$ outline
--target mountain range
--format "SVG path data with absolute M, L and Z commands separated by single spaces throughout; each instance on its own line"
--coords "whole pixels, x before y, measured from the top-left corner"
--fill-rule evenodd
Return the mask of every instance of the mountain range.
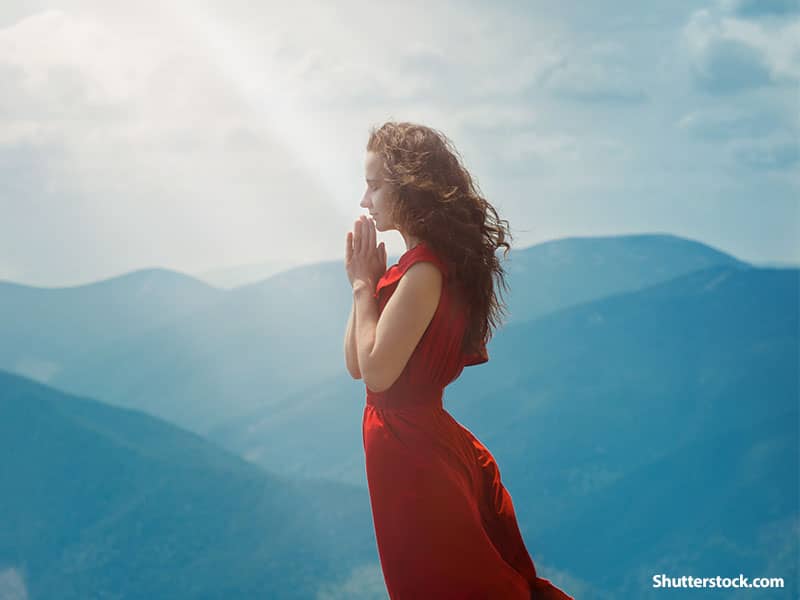
M 78 572 L 67 595 L 120 585 L 121 561 L 137 555 L 139 546 L 160 554 L 167 564 L 194 564 L 178 543 L 203 556 L 194 567 L 178 568 L 173 597 L 202 597 L 190 580 L 237 596 L 235 578 L 248 590 L 265 590 L 264 561 L 271 565 L 277 597 L 385 597 L 372 536 L 361 443 L 364 384 L 346 373 L 341 345 L 351 300 L 341 260 L 292 268 L 256 282 L 224 291 L 183 274 L 162 270 L 142 271 L 82 287 L 47 289 L 0 283 L 0 369 L 2 459 L 0 507 L 14 517 L 0 531 L 0 593 L 5 565 L 24 576 L 31 598 L 54 589 Z M 763 598 L 797 598 L 799 521 L 798 398 L 800 269 L 757 267 L 698 242 L 661 234 L 556 240 L 512 252 L 505 264 L 509 285 L 507 319 L 489 343 L 489 363 L 465 370 L 445 391 L 445 407 L 492 450 L 514 502 L 524 537 L 539 570 L 579 598 L 655 598 L 667 592 L 650 587 L 654 574 L 785 576 L 784 590 L 758 590 Z M 234 578 L 205 582 L 202 572 L 211 573 L 202 545 L 220 539 L 222 555 L 205 552 L 223 566 L 240 552 L 247 556 Z M 162 580 L 143 557 L 141 589 Z M 352 560 L 337 565 L 334 559 L 337 534 Z M 289 526 L 303 526 L 293 507 L 313 524 L 303 537 Z M 720 590 L 686 590 L 693 597 L 719 597 Z M 305 553 L 316 574 L 303 576 L 303 560 L 295 552 Z M 254 531 L 271 533 L 259 541 L 248 536 Z M 158 530 L 153 524 L 170 522 L 175 529 Z M 751 598 L 746 589 L 725 598 Z M 333 519 L 344 524 L 322 533 Z M 286 590 L 303 585 L 304 596 Z M 63 532 L 51 540 L 42 531 Z

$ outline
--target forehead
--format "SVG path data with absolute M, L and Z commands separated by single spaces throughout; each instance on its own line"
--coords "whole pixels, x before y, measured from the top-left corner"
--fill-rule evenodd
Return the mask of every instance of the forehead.
M 380 155 L 377 153 L 369 150 L 366 155 L 365 164 L 365 171 L 368 178 L 377 178 L 381 176 L 382 161 Z

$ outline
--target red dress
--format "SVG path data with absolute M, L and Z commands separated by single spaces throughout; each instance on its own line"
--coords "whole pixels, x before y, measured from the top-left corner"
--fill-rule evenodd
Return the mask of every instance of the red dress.
M 372 514 L 383 575 L 391 600 L 531 600 L 574 600 L 538 575 L 520 534 L 510 494 L 502 484 L 498 467 L 490 451 L 466 428 L 457 422 L 442 406 L 443 388 L 459 376 L 464 367 L 488 362 L 485 345 L 481 353 L 467 356 L 459 350 L 465 328 L 465 317 L 447 280 L 447 267 L 423 241 L 405 253 L 377 282 L 375 294 L 381 313 L 403 273 L 418 260 L 436 263 L 443 275 L 443 290 L 436 312 L 398 380 L 388 389 L 379 393 L 367 388 L 362 427 L 366 469 Z

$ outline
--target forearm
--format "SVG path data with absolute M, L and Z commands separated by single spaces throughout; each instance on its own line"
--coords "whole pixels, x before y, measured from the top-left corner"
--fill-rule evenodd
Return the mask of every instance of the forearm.
M 356 339 L 355 316 L 355 298 L 354 300 L 348 321 L 344 344 L 345 359 L 346 365 L 348 371 L 354 379 L 360 379 L 361 375 L 358 362 Z
M 370 359 L 374 345 L 379 314 L 378 304 L 373 295 L 373 291 L 368 284 L 357 283 L 353 288 L 355 320 L 354 326 L 356 334 L 356 344 L 358 363 L 362 377 L 368 385 L 367 376 L 373 376 Z

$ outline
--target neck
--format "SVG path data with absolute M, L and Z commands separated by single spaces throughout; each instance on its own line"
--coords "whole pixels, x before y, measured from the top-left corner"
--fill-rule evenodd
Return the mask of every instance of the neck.
M 405 242 L 407 251 L 418 245 L 422 241 L 418 238 L 413 236 L 409 236 L 405 234 L 402 234 Z

